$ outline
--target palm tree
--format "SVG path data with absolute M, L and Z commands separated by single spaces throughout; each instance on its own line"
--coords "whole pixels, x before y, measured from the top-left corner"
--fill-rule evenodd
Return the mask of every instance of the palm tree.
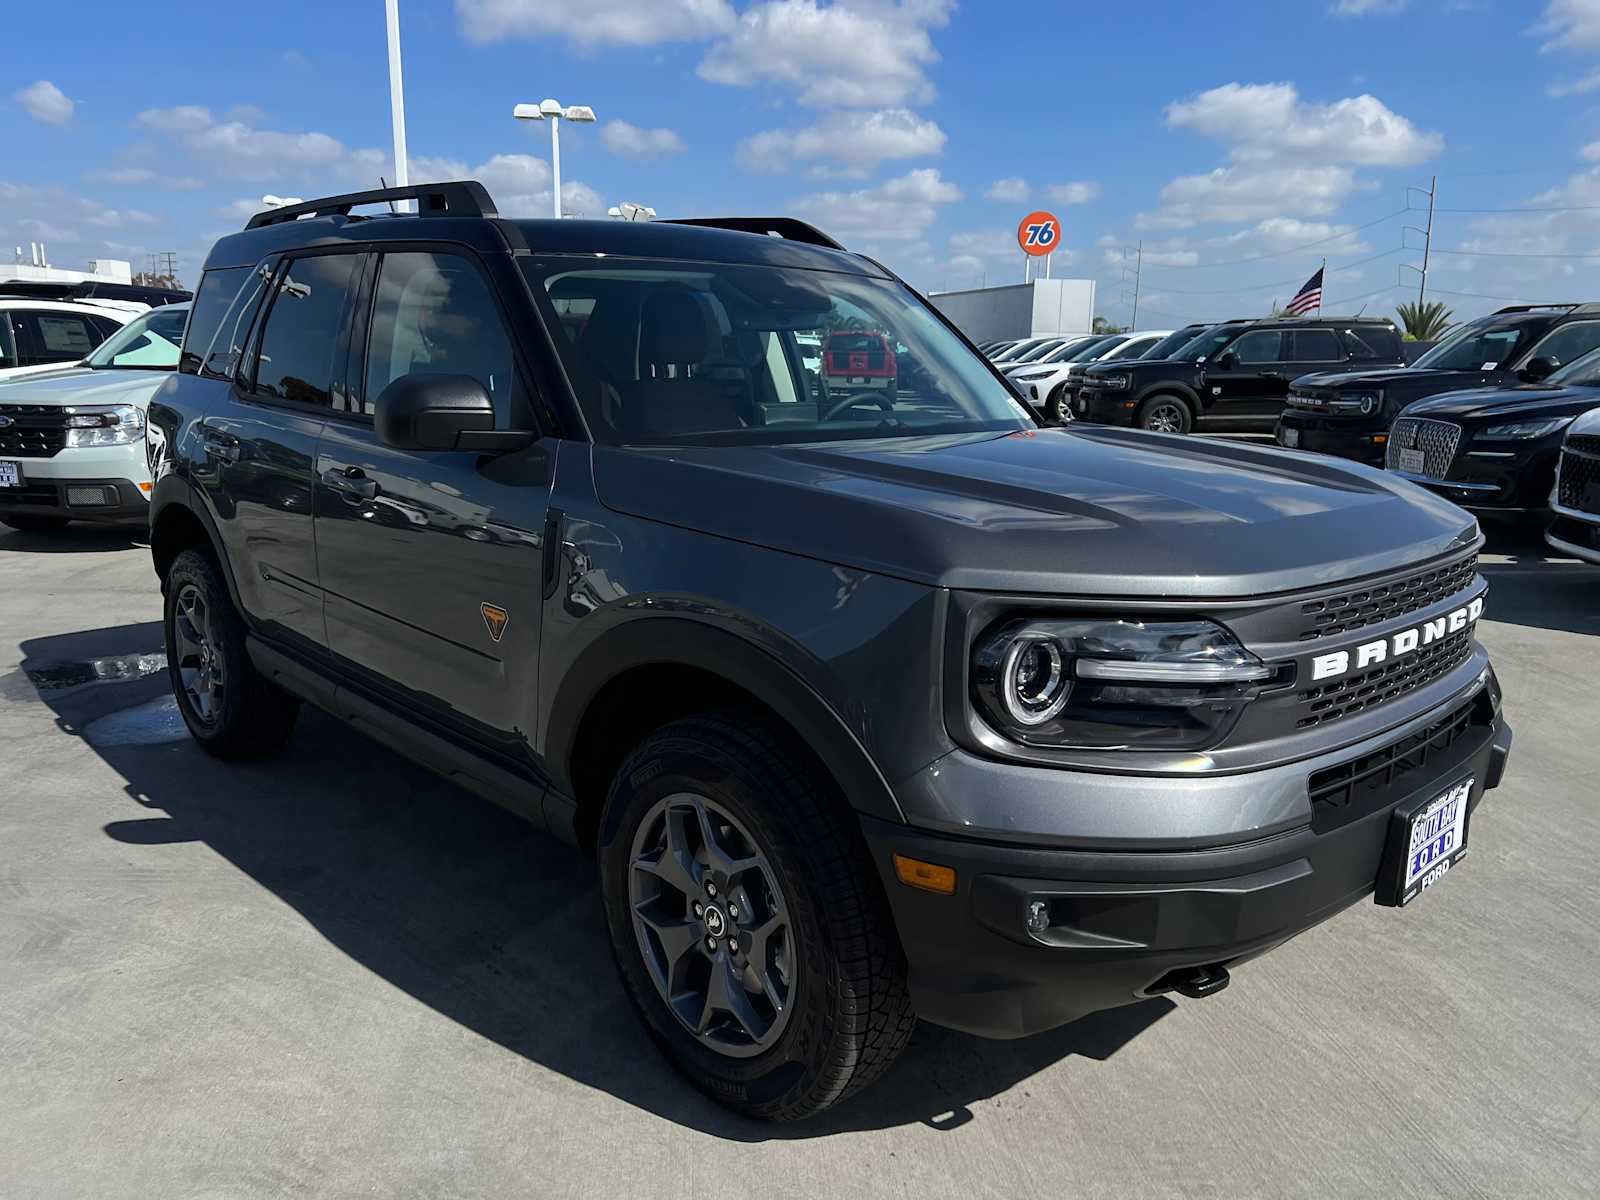
M 1406 339 L 1416 341 L 1436 341 L 1450 325 L 1453 313 L 1441 301 L 1414 303 L 1409 302 L 1397 304 L 1397 313 L 1405 328 Z

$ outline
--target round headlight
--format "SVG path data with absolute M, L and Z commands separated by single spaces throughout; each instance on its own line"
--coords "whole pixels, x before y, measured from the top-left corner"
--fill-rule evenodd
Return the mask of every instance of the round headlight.
M 1360 403 L 1360 411 L 1362 415 L 1370 415 L 1378 408 L 1379 400 L 1377 396 L 1372 394 L 1364 394 L 1359 397 Z
M 1071 688 L 1060 646 L 1053 638 L 1018 637 L 1008 649 L 1002 666 L 1000 694 L 1010 716 L 1020 724 L 1029 726 L 1041 724 L 1058 714 L 1068 698 Z

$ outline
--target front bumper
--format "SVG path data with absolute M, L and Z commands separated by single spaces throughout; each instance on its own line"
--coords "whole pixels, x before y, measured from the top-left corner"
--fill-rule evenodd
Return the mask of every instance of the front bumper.
M 0 516 L 33 516 L 103 523 L 148 523 L 150 504 L 147 496 L 133 480 L 110 478 L 42 478 L 29 473 L 20 488 L 0 487 Z
M 1193 993 L 1197 980 L 1226 980 L 1225 971 L 1278 945 L 1374 891 L 1395 807 L 1434 796 L 1471 775 L 1470 811 L 1501 779 L 1512 742 L 1491 677 L 1431 730 L 1452 723 L 1452 738 L 1421 742 L 1420 763 L 1352 795 L 1344 810 L 1313 807 L 1308 793 L 1329 769 L 1320 758 L 1305 765 L 1301 787 L 1310 819 L 1255 839 L 1179 850 L 1057 849 L 922 830 L 865 818 L 862 827 L 884 882 L 910 967 L 913 998 L 919 1015 L 938 1024 L 986 1037 L 1017 1038 L 1059 1026 L 1094 1011 L 1181 989 Z M 958 891 L 949 897 L 900 884 L 892 862 L 895 853 L 955 869 Z M 1370 770 L 1378 752 L 1365 744 L 1345 750 L 1334 770 Z M 1030 934 L 1026 920 L 1034 901 L 1047 905 L 1049 928 Z M 1186 780 L 1162 780 L 1168 806 L 1183 807 Z M 1071 790 L 1054 789 L 1059 804 L 1073 805 Z
M 1374 466 L 1383 467 L 1388 437 L 1388 423 L 1383 417 L 1335 419 L 1289 408 L 1280 415 L 1276 433 L 1278 444 L 1298 449 L 1341 457 Z
M 1080 387 L 1072 400 L 1072 411 L 1076 419 L 1095 423 L 1126 426 L 1132 426 L 1135 418 L 1137 403 L 1133 392 Z
M 1559 552 L 1600 566 L 1600 515 L 1581 513 L 1568 509 L 1556 508 L 1556 520 L 1546 534 L 1546 541 L 1551 547 Z
M 1467 509 L 1480 512 L 1529 513 L 1548 511 L 1559 456 L 1560 434 L 1554 437 L 1523 443 L 1492 443 L 1480 447 L 1469 443 L 1458 450 L 1443 479 L 1399 471 L 1393 472 Z

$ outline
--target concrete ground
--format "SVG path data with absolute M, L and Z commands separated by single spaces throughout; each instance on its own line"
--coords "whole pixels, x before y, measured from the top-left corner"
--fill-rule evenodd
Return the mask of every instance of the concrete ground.
M 1481 637 L 1493 651 L 1517 737 L 1508 778 L 1475 817 L 1470 858 L 1404 912 L 1362 904 L 1236 974 L 1229 990 L 1206 1002 L 1154 1000 L 1021 1043 L 987 1043 L 923 1026 L 902 1062 L 873 1090 L 811 1125 L 772 1129 L 733 1118 L 686 1089 L 656 1053 L 625 1006 L 608 959 L 591 871 L 572 853 L 311 711 L 281 758 L 244 769 L 209 761 L 183 737 L 160 673 L 159 600 L 144 548 L 118 534 L 78 528 L 47 537 L 0 535 L 0 1197 L 561 1196 L 1268 1197 L 1595 1196 L 1600 1164 L 1600 570 L 1546 557 L 1534 542 L 1490 556 L 1491 598 Z

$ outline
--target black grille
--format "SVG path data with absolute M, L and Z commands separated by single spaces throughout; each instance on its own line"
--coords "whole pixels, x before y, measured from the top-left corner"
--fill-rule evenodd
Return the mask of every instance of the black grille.
M 1565 448 L 1584 454 L 1600 457 L 1600 435 L 1579 434 L 1570 436 L 1566 439 Z
M 0 415 L 9 419 L 9 424 L 0 425 L 0 455 L 43 458 L 52 457 L 63 447 L 65 433 L 65 414 L 61 408 L 39 405 L 0 404 Z
M 1469 627 L 1408 655 L 1334 681 L 1302 691 L 1298 696 L 1300 714 L 1295 727 L 1304 728 L 1324 724 L 1387 702 L 1413 691 L 1442 676 L 1468 659 L 1472 651 L 1473 633 Z
M 1302 613 L 1311 620 L 1298 635 L 1302 641 L 1354 631 L 1402 615 L 1421 610 L 1466 588 L 1476 572 L 1478 560 L 1475 554 L 1458 562 L 1433 568 L 1402 579 L 1344 594 L 1308 602 L 1302 605 Z
M 1600 437 L 1585 436 L 1569 438 L 1564 448 L 1559 467 L 1557 490 L 1558 503 L 1563 507 L 1577 511 L 1600 514 Z M 1597 444 L 1592 451 L 1580 446 L 1580 442 Z
M 1313 831 L 1320 833 L 1335 829 L 1392 803 L 1419 784 L 1416 776 L 1430 765 L 1434 765 L 1474 727 L 1487 728 L 1493 721 L 1492 703 L 1485 692 L 1454 709 L 1446 716 L 1369 754 L 1313 774 L 1309 782 Z

